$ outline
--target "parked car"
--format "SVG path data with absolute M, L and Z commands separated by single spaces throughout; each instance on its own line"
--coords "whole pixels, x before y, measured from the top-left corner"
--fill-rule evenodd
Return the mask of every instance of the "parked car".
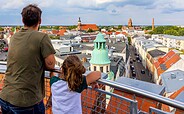
M 134 62 L 130 61 L 130 65 L 131 64 Z
M 141 70 L 141 73 L 144 74 L 145 74 L 145 70 Z
M 139 60 L 139 56 L 136 56 L 136 60 Z
M 134 68 L 134 66 L 132 65 L 130 65 L 130 69 L 133 70 Z
M 136 77 L 136 72 L 132 72 L 132 77 Z

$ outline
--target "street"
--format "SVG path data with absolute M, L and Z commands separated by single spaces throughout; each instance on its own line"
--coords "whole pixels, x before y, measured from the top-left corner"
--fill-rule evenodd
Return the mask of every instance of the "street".
M 151 78 L 148 74 L 148 72 L 144 67 L 142 64 L 142 62 L 137 62 L 141 60 L 139 59 L 138 61 L 136 57 L 138 55 L 134 55 L 138 53 L 136 52 L 134 47 L 131 45 L 129 45 L 130 56 L 131 58 L 132 64 L 130 62 L 130 66 L 131 65 L 133 65 L 135 70 L 136 76 L 135 77 L 136 79 L 148 82 L 152 82 L 151 79 Z M 145 72 L 146 73 L 141 73 L 141 70 L 144 70 Z M 131 76 L 132 79 L 132 70 L 130 70 Z

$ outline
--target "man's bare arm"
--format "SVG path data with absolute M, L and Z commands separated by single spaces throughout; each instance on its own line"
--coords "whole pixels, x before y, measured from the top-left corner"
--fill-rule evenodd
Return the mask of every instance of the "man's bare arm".
M 50 70 L 54 69 L 55 63 L 55 59 L 54 54 L 52 54 L 48 56 L 45 58 L 45 63 L 46 69 Z

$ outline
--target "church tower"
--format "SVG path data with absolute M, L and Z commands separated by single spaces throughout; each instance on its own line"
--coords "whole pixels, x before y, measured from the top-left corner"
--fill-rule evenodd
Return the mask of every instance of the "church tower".
M 154 17 L 152 20 L 152 32 L 154 29 Z
M 79 17 L 77 29 L 79 32 L 81 29 L 81 22 L 80 17 Z
M 105 40 L 103 35 L 102 33 L 98 33 L 98 34 L 95 40 L 94 41 L 94 50 L 92 52 L 92 56 L 90 61 L 91 67 L 90 65 L 91 71 L 100 71 L 106 73 L 108 73 L 110 70 L 110 61 L 108 55 L 108 49 L 106 47 L 106 40 Z
M 132 27 L 132 21 L 131 17 L 128 21 L 128 28 L 131 27 Z

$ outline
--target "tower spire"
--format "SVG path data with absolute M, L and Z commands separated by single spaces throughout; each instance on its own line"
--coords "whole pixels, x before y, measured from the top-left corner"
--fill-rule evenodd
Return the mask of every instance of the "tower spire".
M 80 16 L 78 22 L 81 22 Z
M 133 19 L 129 18 L 128 23 L 128 27 L 132 27 L 132 20 Z

